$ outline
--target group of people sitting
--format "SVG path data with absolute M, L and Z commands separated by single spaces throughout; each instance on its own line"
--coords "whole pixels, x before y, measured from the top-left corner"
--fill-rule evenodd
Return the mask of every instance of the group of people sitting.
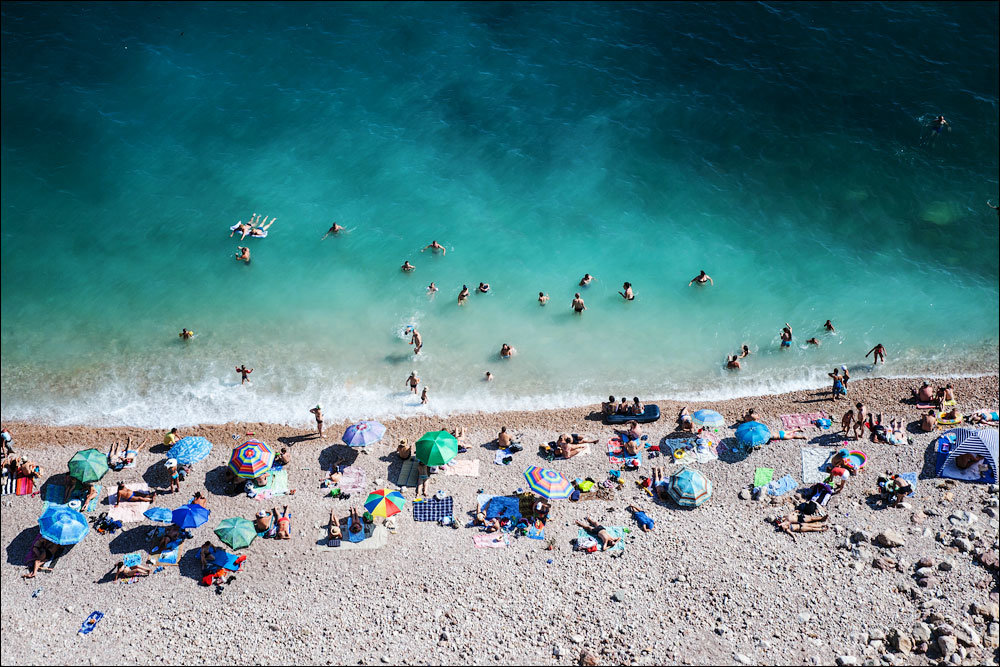
M 335 513 L 335 510 L 331 509 L 330 516 L 327 528 L 327 545 L 332 547 L 339 546 L 344 536 L 338 518 Z M 363 534 L 365 518 L 356 507 L 352 507 L 349 512 L 347 529 L 351 535 L 358 535 Z
M 602 415 L 607 416 L 615 414 L 620 415 L 632 415 L 636 416 L 644 414 L 645 407 L 640 401 L 638 397 L 633 397 L 631 404 L 625 396 L 621 397 L 620 402 L 616 402 L 615 396 L 610 395 L 607 402 L 602 402 Z
M 940 411 L 947 407 L 954 407 L 957 403 L 953 386 L 949 383 L 942 387 L 935 389 L 928 382 L 924 381 L 919 388 L 911 390 L 912 396 L 918 404 L 925 405 L 935 405 Z

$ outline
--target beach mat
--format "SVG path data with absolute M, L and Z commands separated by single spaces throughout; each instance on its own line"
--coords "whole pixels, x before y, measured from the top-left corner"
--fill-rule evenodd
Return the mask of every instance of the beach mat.
M 272 470 L 266 485 L 255 489 L 255 499 L 262 500 L 266 500 L 275 496 L 286 495 L 289 493 L 289 474 L 287 469 L 281 468 L 282 469 Z
M 469 477 L 478 477 L 480 473 L 480 462 L 478 459 L 472 460 L 463 460 L 453 459 L 450 463 L 440 468 L 441 472 L 445 475 L 453 475 Z
M 420 501 L 415 501 L 411 503 L 413 510 L 414 521 L 426 522 L 431 521 L 437 521 L 445 517 L 453 517 L 454 498 L 450 497 L 440 499 L 431 497 Z
M 766 485 L 773 479 L 774 469 L 768 468 L 756 468 L 754 475 L 753 487 L 756 488 Z
M 15 495 L 19 496 L 30 495 L 34 493 L 34 487 L 33 480 L 29 477 L 18 477 L 15 482 Z
M 613 537 L 620 538 L 613 547 L 606 550 L 607 553 L 618 551 L 624 551 L 625 545 L 625 536 L 624 527 L 618 526 L 605 526 L 608 533 Z M 576 540 L 581 541 L 588 537 L 593 536 L 582 528 L 579 528 Z M 600 551 L 600 542 L 598 539 L 599 549 Z
M 822 469 L 831 455 L 833 450 L 826 448 L 801 447 L 802 469 L 802 474 L 803 484 L 810 485 L 823 481 L 828 477 L 828 473 Z
M 418 470 L 418 464 L 415 458 L 411 457 L 403 462 L 395 484 L 402 487 L 416 487 L 419 475 Z
M 365 470 L 361 468 L 353 466 L 349 466 L 342 471 L 339 486 L 342 493 L 359 494 L 363 493 L 367 485 L 367 476 Z
M 108 499 L 110 507 L 108 514 L 109 519 L 121 521 L 122 523 L 133 522 L 140 522 L 145 520 L 143 513 L 152 506 L 152 503 L 144 501 L 127 501 L 120 504 L 117 501 L 117 488 L 108 491 Z M 148 485 L 144 483 L 132 483 L 127 486 L 132 490 L 150 491 Z
M 479 509 L 485 512 L 487 519 L 492 519 L 500 516 L 503 511 L 503 517 L 512 518 L 515 522 L 521 518 L 520 503 L 518 499 L 512 496 L 505 496 L 482 494 L 477 495 L 477 501 Z
M 815 420 L 829 418 L 825 412 L 820 411 L 811 413 L 801 413 L 785 415 L 781 415 L 780 419 L 783 425 L 784 429 L 802 428 L 811 425 Z
M 899 477 L 906 480 L 911 486 L 913 490 L 906 497 L 915 497 L 917 489 L 918 483 L 918 472 L 905 472 L 899 474 Z
M 506 548 L 509 544 L 507 536 L 501 533 L 480 533 L 473 535 L 473 543 L 475 548 Z
M 49 483 L 45 488 L 44 501 L 51 504 L 62 504 L 65 492 L 65 485 Z M 91 500 L 86 508 L 81 508 L 81 512 L 92 512 L 97 509 L 98 501 L 102 491 L 102 485 L 95 483 L 95 489 L 96 495 Z M 71 496 L 71 500 L 75 499 L 82 502 L 86 496 L 86 492 L 82 489 L 76 488 Z
M 615 437 L 608 440 L 608 454 L 611 465 L 624 465 L 634 461 L 636 465 L 641 465 L 641 452 L 635 455 L 626 455 L 622 442 L 619 438 Z

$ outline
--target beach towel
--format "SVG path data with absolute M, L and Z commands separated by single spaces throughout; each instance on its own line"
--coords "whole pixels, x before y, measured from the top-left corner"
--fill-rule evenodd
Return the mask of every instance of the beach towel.
M 108 491 L 108 500 L 110 507 L 108 514 L 108 519 L 120 521 L 123 523 L 145 521 L 143 513 L 152 506 L 152 503 L 144 501 L 127 501 L 120 504 L 117 501 L 117 488 Z M 149 491 L 148 485 L 144 483 L 136 483 L 134 482 L 128 485 L 130 489 L 134 491 L 138 490 Z
M 220 548 L 216 548 L 213 553 L 213 565 L 226 570 L 234 572 L 239 570 L 242 563 L 237 563 L 239 556 L 228 552 Z
M 606 530 L 610 536 L 619 538 L 613 547 L 606 550 L 606 552 L 624 551 L 625 545 L 624 536 L 625 538 L 624 527 L 616 526 L 605 526 Z M 594 537 L 589 533 L 580 527 L 577 536 L 577 540 L 581 541 L 589 537 Z M 597 545 L 600 545 L 599 540 Z
M 707 438 L 675 438 L 665 440 L 660 446 L 662 455 L 677 465 L 688 465 L 694 462 L 703 463 L 709 463 L 718 459 L 719 445 Z M 683 454 L 678 457 L 673 453 L 679 449 Z
M 288 471 L 282 468 L 273 468 L 266 485 L 255 489 L 256 495 L 253 497 L 258 500 L 266 500 L 276 496 L 285 495 L 289 493 Z
M 360 540 L 354 540 L 350 535 L 346 525 L 342 519 L 342 532 L 344 537 L 340 542 L 340 547 L 328 547 L 328 542 L 325 531 L 321 541 L 314 545 L 314 549 L 323 553 L 334 554 L 344 552 L 380 549 L 388 543 L 388 532 L 383 525 L 366 524 L 364 532 L 357 534 L 362 536 Z
M 89 634 L 100 620 L 104 617 L 104 613 L 94 610 L 82 624 L 78 634 L 83 635 Z
M 33 479 L 29 477 L 20 477 L 16 479 L 15 486 L 15 494 L 18 496 L 31 495 L 34 491 Z
M 829 418 L 825 412 L 819 411 L 819 412 L 782 415 L 780 417 L 784 429 L 801 428 L 812 425 L 815 420 Z
M 985 461 L 979 464 L 975 464 L 964 470 L 960 469 L 956 464 L 955 459 L 946 462 L 937 477 L 947 477 L 964 481 L 981 481 L 991 477 L 991 473 L 989 467 Z
M 49 483 L 45 488 L 44 501 L 53 504 L 62 504 L 65 492 L 65 485 Z M 102 485 L 95 483 L 95 495 L 85 509 L 81 507 L 80 512 L 91 512 L 97 510 L 98 500 L 102 491 Z M 69 499 L 82 501 L 86 496 L 86 492 L 80 488 L 76 488 Z
M 30 566 L 33 561 L 33 549 L 42 538 L 40 534 L 38 534 L 29 546 L 25 555 L 24 564 Z M 60 548 L 56 556 L 41 565 L 40 569 L 52 570 L 56 565 L 60 558 L 66 550 L 65 548 Z
M 171 549 L 166 550 L 159 554 L 156 560 L 156 565 L 170 565 L 177 566 L 179 558 L 179 549 L 175 547 Z
M 913 490 L 906 496 L 908 497 L 914 497 L 917 489 L 918 479 L 918 472 L 906 472 L 904 473 L 900 473 L 899 477 L 905 480 L 909 483 Z
M 127 463 L 122 466 L 122 470 L 123 469 L 137 468 L 137 459 L 138 451 L 129 449 L 130 450 L 126 450 L 124 457 L 127 460 L 131 458 L 131 462 Z
M 137 551 L 126 554 L 122 557 L 122 561 L 125 567 L 132 567 L 141 564 L 142 560 L 142 554 Z
M 473 535 L 473 543 L 475 548 L 504 548 L 509 545 L 507 536 L 500 533 L 480 533 Z
M 411 457 L 403 462 L 397 480 L 396 485 L 403 487 L 416 487 L 418 480 L 418 464 L 415 458 Z
M 478 459 L 472 460 L 463 460 L 453 459 L 450 463 L 440 468 L 444 475 L 454 475 L 470 477 L 478 477 L 480 473 L 480 462 Z
M 488 519 L 492 519 L 502 515 L 503 517 L 512 518 L 515 522 L 521 518 L 520 501 L 516 498 L 512 496 L 500 496 L 481 494 L 477 497 L 479 509 L 485 513 Z
M 413 516 L 415 521 L 438 521 L 443 518 L 453 516 L 453 507 L 454 501 L 452 497 L 448 497 L 441 499 L 431 497 L 420 501 L 414 501 L 411 505 L 413 509 Z
M 16 479 L 8 476 L 4 476 L 3 479 L 2 494 L 3 496 L 14 494 L 16 489 Z
M 832 455 L 832 450 L 825 448 L 801 447 L 803 485 L 810 485 L 823 481 L 830 475 L 823 469 L 828 459 Z
M 501 450 L 496 452 L 494 458 L 494 464 L 501 465 L 507 465 L 510 463 L 505 463 L 504 459 L 509 457 L 512 458 L 516 452 L 511 451 L 508 447 L 508 449 Z
M 774 469 L 768 468 L 756 468 L 754 475 L 753 487 L 757 488 L 765 485 L 772 481 L 774 473 Z
M 527 537 L 531 539 L 543 540 L 545 535 L 544 531 L 544 527 L 538 528 L 540 527 L 534 526 L 529 527 L 526 533 Z
M 342 493 L 359 494 L 363 493 L 367 485 L 367 478 L 365 470 L 361 468 L 353 466 L 349 466 L 342 471 L 341 479 L 339 485 Z
M 641 465 L 641 452 L 634 455 L 628 455 L 625 451 L 622 442 L 619 438 L 615 437 L 608 440 L 608 452 L 609 460 L 612 465 L 620 465 L 624 466 L 634 463 L 636 466 Z
M 797 484 L 794 478 L 790 475 L 786 475 L 778 480 L 773 480 L 766 485 L 766 491 L 769 495 L 776 496 L 780 496 L 795 490 L 797 488 Z

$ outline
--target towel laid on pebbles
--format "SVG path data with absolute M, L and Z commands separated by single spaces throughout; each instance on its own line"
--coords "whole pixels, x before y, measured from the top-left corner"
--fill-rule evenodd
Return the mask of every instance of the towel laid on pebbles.
M 515 522 L 521 518 L 520 505 L 518 499 L 512 496 L 499 496 L 484 494 L 479 494 L 477 500 L 479 509 L 485 512 L 487 518 L 491 519 L 501 516 L 513 519 Z
M 833 451 L 827 448 L 803 447 L 801 449 L 803 483 L 809 485 L 821 482 L 828 477 L 828 473 L 823 470 L 828 459 Z
M 480 473 L 480 462 L 478 459 L 472 460 L 461 460 L 455 459 L 440 468 L 441 472 L 445 475 L 453 475 L 471 477 L 478 477 Z
M 289 477 L 288 470 L 282 468 L 271 471 L 268 482 L 265 486 L 255 489 L 255 494 L 254 498 L 260 500 L 268 500 L 276 496 L 285 495 L 289 493 Z M 344 489 L 342 483 L 340 488 Z
M 53 504 L 63 504 L 63 499 L 65 495 L 65 485 L 49 483 L 46 487 L 44 501 Z M 95 483 L 95 496 L 90 502 L 86 508 L 81 508 L 81 512 L 91 512 L 96 510 L 98 502 L 98 498 L 102 491 L 102 485 Z M 82 502 L 86 496 L 86 492 L 82 489 L 76 488 L 71 496 L 71 500 L 75 499 Z
M 802 413 L 786 415 L 781 415 L 780 419 L 783 425 L 784 429 L 802 428 L 811 425 L 815 420 L 829 418 L 825 412 L 820 411 L 811 413 Z
M 473 543 L 476 548 L 504 548 L 509 545 L 507 536 L 499 533 L 481 533 L 473 535 Z
M 397 485 L 403 487 L 416 487 L 418 480 L 418 465 L 416 459 L 412 457 L 403 461 L 396 483 Z
M 512 451 L 508 448 L 508 449 L 501 450 L 496 452 L 494 458 L 494 463 L 498 465 L 508 465 L 508 463 L 503 460 L 506 458 L 512 458 L 516 452 Z
M 151 507 L 152 503 L 144 501 L 126 501 L 119 504 L 117 501 L 117 488 L 109 490 L 108 496 L 110 508 L 108 512 L 108 517 L 113 520 L 117 520 L 123 523 L 132 522 L 140 522 L 145 520 L 143 513 Z M 132 482 L 127 487 L 133 491 L 150 491 L 149 486 L 144 483 Z
M 795 490 L 797 488 L 797 484 L 794 478 L 790 475 L 786 475 L 778 480 L 773 480 L 763 487 L 769 495 L 776 496 L 780 496 Z
M 414 521 L 428 522 L 429 521 L 437 521 L 445 517 L 453 517 L 453 505 L 454 501 L 452 497 L 448 497 L 441 499 L 430 497 L 420 501 L 414 501 L 411 505 L 413 512 Z
M 606 529 L 609 535 L 614 538 L 619 538 L 615 545 L 606 550 L 607 552 L 624 551 L 625 545 L 625 539 L 624 527 L 618 526 L 607 526 Z M 579 528 L 577 536 L 577 540 L 580 541 L 588 537 L 594 537 L 582 528 Z
M 361 468 L 353 466 L 349 466 L 342 471 L 339 486 L 341 493 L 359 494 L 363 493 L 367 485 L 367 476 L 365 470 Z
M 753 487 L 756 488 L 767 485 L 768 483 L 772 481 L 774 473 L 774 469 L 768 468 L 756 468 L 754 475 Z

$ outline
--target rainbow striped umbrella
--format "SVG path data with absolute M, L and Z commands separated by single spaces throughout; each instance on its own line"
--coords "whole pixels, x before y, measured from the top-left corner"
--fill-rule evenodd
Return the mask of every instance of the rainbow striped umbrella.
M 525 470 L 524 475 L 531 490 L 542 497 L 549 499 L 564 499 L 569 498 L 573 491 L 572 483 L 556 471 L 545 469 L 538 466 L 530 466 Z
M 271 469 L 275 453 L 261 440 L 248 440 L 234 449 L 229 462 L 229 468 L 240 478 L 255 478 Z
M 373 516 L 378 517 L 389 517 L 400 512 L 405 504 L 405 500 L 401 493 L 395 490 L 379 489 L 372 492 L 368 497 L 364 504 L 365 509 Z

